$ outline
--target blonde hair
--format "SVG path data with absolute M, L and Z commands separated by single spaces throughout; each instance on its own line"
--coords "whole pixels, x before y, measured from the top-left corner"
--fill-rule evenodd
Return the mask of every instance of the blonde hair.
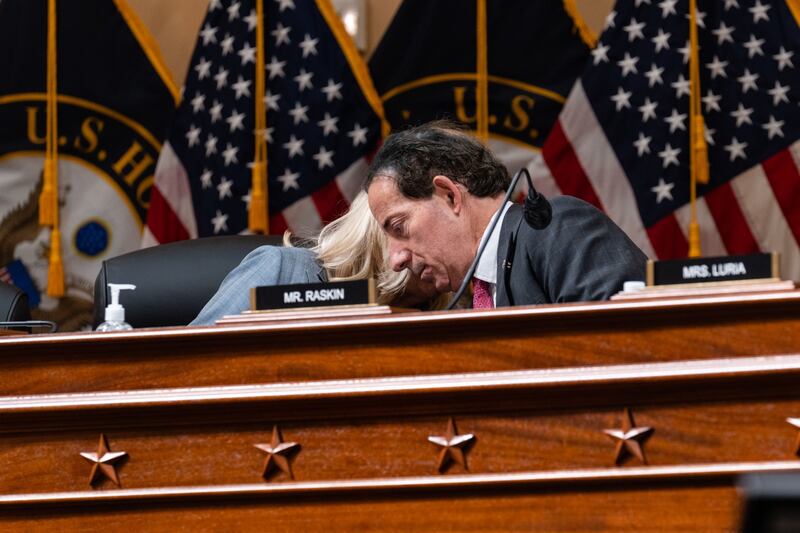
M 319 262 L 325 270 L 330 281 L 342 281 L 375 278 L 377 283 L 378 303 L 389 304 L 403 294 L 410 275 L 408 269 L 397 273 L 388 266 L 387 250 L 388 242 L 385 234 L 370 212 L 366 192 L 361 192 L 354 199 L 347 213 L 323 228 L 310 249 L 316 254 Z M 284 243 L 290 245 L 288 231 L 284 238 Z

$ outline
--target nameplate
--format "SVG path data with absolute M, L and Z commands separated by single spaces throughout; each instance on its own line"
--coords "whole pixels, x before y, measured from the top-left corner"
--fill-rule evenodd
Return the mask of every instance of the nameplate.
M 370 304 L 374 304 L 376 300 L 375 284 L 373 279 L 368 280 L 342 281 L 323 283 L 264 286 L 250 288 L 251 311 L 267 310 L 316 307 L 344 306 Z
M 647 268 L 647 285 L 651 286 L 719 282 L 724 282 L 779 278 L 779 256 L 777 252 L 734 256 L 722 256 L 674 260 L 648 261 Z

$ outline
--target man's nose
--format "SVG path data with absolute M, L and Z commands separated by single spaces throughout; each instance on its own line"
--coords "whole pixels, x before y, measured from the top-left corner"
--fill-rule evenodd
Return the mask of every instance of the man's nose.
M 399 272 L 411 266 L 411 254 L 409 250 L 390 240 L 389 245 L 389 261 L 391 268 L 395 271 Z

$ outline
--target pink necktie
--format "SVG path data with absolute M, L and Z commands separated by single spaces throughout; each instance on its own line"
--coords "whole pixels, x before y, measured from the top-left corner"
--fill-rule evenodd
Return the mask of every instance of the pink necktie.
M 492 297 L 490 287 L 490 283 L 477 278 L 473 278 L 473 309 L 489 309 L 494 308 L 493 298 Z

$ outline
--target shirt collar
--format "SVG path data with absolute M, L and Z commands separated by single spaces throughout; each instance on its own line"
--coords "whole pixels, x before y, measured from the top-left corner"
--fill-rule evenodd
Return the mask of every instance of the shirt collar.
M 497 278 L 497 254 L 502 224 L 507 211 L 513 202 L 506 202 L 506 203 L 499 215 L 499 220 L 489 238 L 483 253 L 478 263 L 474 276 L 484 281 L 492 284 L 496 284 Z M 482 237 L 481 242 L 485 238 L 493 219 L 497 215 L 495 214 L 490 221 L 486 228 Z

